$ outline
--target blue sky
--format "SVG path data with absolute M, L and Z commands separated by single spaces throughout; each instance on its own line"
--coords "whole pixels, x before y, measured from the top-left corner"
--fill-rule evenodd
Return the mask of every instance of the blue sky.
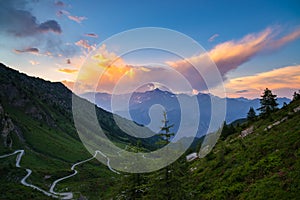
M 300 61 L 300 41 L 298 31 L 300 27 L 300 2 L 296 0 L 292 1 L 181 1 L 171 1 L 167 0 L 161 1 L 150 0 L 134 1 L 98 1 L 94 0 L 78 1 L 65 0 L 59 1 L 54 0 L 36 1 L 15 0 L 7 1 L 0 0 L 0 46 L 1 62 L 21 71 L 31 75 L 54 81 L 74 81 L 81 63 L 90 52 L 101 42 L 113 35 L 129 29 L 144 27 L 162 27 L 178 31 L 192 38 L 215 56 L 215 62 L 226 69 L 222 75 L 225 81 L 225 85 L 228 90 L 228 96 L 243 96 L 251 98 L 257 96 L 262 88 L 267 87 L 272 88 L 281 96 L 288 96 L 292 91 L 300 88 L 298 76 Z M 262 42 L 263 48 L 253 49 L 242 62 L 225 56 L 224 59 L 228 59 L 237 66 L 223 66 L 224 62 L 220 58 L 220 50 L 224 49 L 226 45 L 238 51 L 237 46 L 243 46 L 239 54 L 235 55 L 234 59 L 244 57 L 243 52 L 248 52 L 247 46 L 266 32 L 266 43 Z M 282 80 L 282 84 L 277 85 L 279 74 L 285 73 L 285 77 L 295 74 L 291 79 L 297 81 L 292 85 L 286 80 Z M 129 58 L 124 58 L 124 62 L 134 63 L 134 56 Z M 239 78 L 249 81 L 245 84 L 237 85 Z M 139 63 L 143 56 L 139 55 L 135 63 Z M 264 77 L 269 77 L 269 82 L 262 82 Z M 260 85 L 256 84 L 258 80 L 262 81 Z M 249 91 L 242 93 L 237 92 L 242 90 Z M 270 78 L 271 74 L 274 78 L 274 82 Z M 253 40 L 246 36 L 251 35 Z M 19 19 L 24 14 L 25 18 Z M 255 85 L 251 89 L 250 84 Z M 158 57 L 159 55 L 151 54 Z

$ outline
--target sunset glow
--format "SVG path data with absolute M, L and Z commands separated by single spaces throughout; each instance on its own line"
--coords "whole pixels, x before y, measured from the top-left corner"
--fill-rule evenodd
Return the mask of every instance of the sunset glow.
M 209 13 L 205 11 L 206 7 L 214 7 L 213 2 L 206 5 L 193 1 L 184 5 L 183 13 L 188 12 L 195 12 L 197 16 L 177 15 L 178 7 L 172 4 L 164 4 L 159 7 L 150 2 L 138 8 L 129 2 L 127 6 L 133 14 L 125 14 L 122 4 L 106 3 L 100 6 L 104 9 L 109 10 L 114 9 L 124 21 L 119 21 L 117 17 L 97 9 L 97 3 L 50 1 L 30 2 L 19 0 L 14 0 L 9 2 L 1 2 L 1 36 L 0 49 L 2 62 L 30 75 L 39 77 L 53 81 L 61 81 L 70 88 L 77 79 L 78 74 L 83 64 L 91 67 L 90 71 L 83 72 L 82 78 L 81 93 L 92 90 L 91 84 L 97 83 L 102 86 L 96 88 L 101 92 L 111 92 L 115 84 L 123 78 L 129 83 L 138 80 L 147 80 L 154 76 L 158 80 L 176 81 L 173 77 L 165 73 L 164 67 L 153 65 L 141 62 L 142 58 L 160 57 L 160 55 L 145 54 L 141 57 L 130 57 L 130 63 L 126 57 L 118 57 L 117 53 L 120 46 L 116 44 L 108 49 L 104 43 L 101 47 L 97 45 L 114 34 L 131 28 L 149 26 L 158 26 L 170 28 L 181 32 L 194 39 L 207 50 L 207 54 L 193 54 L 185 60 L 164 57 L 159 65 L 166 65 L 173 68 L 190 80 L 193 89 L 189 91 L 174 91 L 192 94 L 206 91 L 205 84 L 200 76 L 196 74 L 190 63 L 207 67 L 202 69 L 209 72 L 208 60 L 212 60 L 217 66 L 225 82 L 228 96 L 233 97 L 243 96 L 250 98 L 257 97 L 263 88 L 268 87 L 278 91 L 278 95 L 291 97 L 291 92 L 300 88 L 299 83 L 299 55 L 295 52 L 300 52 L 299 6 L 274 5 L 263 1 L 263 6 L 268 7 L 269 18 L 261 20 L 263 11 L 258 7 L 249 7 L 249 11 L 240 11 L 243 7 L 241 3 L 235 2 L 234 8 L 239 14 L 239 18 L 226 15 L 220 11 Z M 199 23 L 196 19 L 211 19 L 214 13 L 228 22 L 225 29 L 223 24 L 218 20 L 200 20 Z M 169 12 L 172 22 L 160 17 L 166 14 L 164 8 L 173 11 Z M 97 51 L 92 61 L 85 59 L 89 54 Z M 156 9 L 157 17 L 148 12 L 149 8 Z M 102 77 L 96 76 L 100 70 L 106 70 Z M 137 15 L 133 13 L 139 14 L 140 22 L 133 22 Z M 222 3 L 224 8 L 232 9 L 227 4 Z M 4 20 L 9 17 L 13 20 L 9 23 Z M 214 28 L 208 29 L 209 25 L 214 23 Z M 215 83 L 216 90 L 221 83 Z M 39 12 L 40 8 L 47 12 Z M 253 17 L 253 9 L 257 14 Z M 195 27 L 192 31 L 189 26 Z M 10 9 L 10 13 L 5 11 Z M 249 24 L 244 24 L 245 20 Z

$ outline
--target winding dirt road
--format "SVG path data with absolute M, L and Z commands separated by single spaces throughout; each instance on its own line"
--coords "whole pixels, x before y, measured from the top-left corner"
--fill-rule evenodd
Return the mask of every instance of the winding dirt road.
M 84 163 L 89 161 L 93 159 L 97 156 L 98 153 L 107 159 L 107 165 L 110 171 L 114 172 L 115 173 L 120 174 L 119 172 L 113 169 L 110 165 L 110 161 L 109 157 L 105 155 L 105 154 L 98 150 L 96 150 L 94 156 L 90 158 L 76 163 L 72 165 L 71 169 L 73 172 L 73 174 L 60 178 L 54 181 L 51 186 L 49 190 L 49 192 L 42 189 L 34 185 L 27 183 L 26 180 L 31 174 L 33 170 L 27 169 L 26 168 L 27 174 L 21 181 L 21 185 L 22 184 L 25 186 L 30 187 L 39 191 L 48 196 L 61 199 L 72 199 L 73 197 L 73 193 L 71 192 L 66 192 L 62 193 L 56 192 L 54 190 L 55 186 L 61 181 L 72 177 L 76 175 L 78 172 L 75 168 L 76 166 Z M 16 160 L 16 164 L 14 165 L 18 168 L 21 168 L 20 164 L 22 156 L 25 154 L 24 150 L 16 150 L 16 151 L 10 154 L 8 154 L 0 156 L 0 158 L 4 158 L 18 154 Z

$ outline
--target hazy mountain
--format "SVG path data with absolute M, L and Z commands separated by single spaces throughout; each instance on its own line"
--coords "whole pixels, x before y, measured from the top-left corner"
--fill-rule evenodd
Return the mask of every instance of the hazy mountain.
M 181 115 L 178 97 L 186 104 L 190 104 L 192 98 L 197 98 L 199 103 L 200 117 L 198 136 L 200 136 L 206 133 L 211 117 L 211 99 L 214 99 L 214 101 L 219 102 L 226 100 L 226 122 L 230 123 L 238 119 L 246 117 L 250 107 L 259 108 L 260 104 L 259 99 L 233 98 L 229 98 L 223 99 L 212 95 L 199 93 L 198 95 L 192 96 L 184 94 L 174 94 L 167 91 L 163 91 L 159 89 L 143 92 L 135 92 L 131 95 L 129 94 L 113 95 L 114 100 L 112 104 L 112 95 L 105 93 L 83 93 L 81 96 L 96 104 L 103 109 L 116 113 L 122 116 L 133 120 L 140 124 L 146 125 L 151 122 L 151 115 L 153 120 L 157 120 L 157 123 L 150 126 L 153 126 L 159 127 L 161 111 L 160 107 L 151 107 L 158 104 L 165 108 L 168 114 L 170 121 L 175 124 L 175 130 L 177 130 L 180 124 L 180 119 Z M 279 107 L 282 107 L 284 102 L 289 103 L 291 99 L 285 98 L 278 98 Z M 192 114 L 188 114 L 189 120 L 193 121 Z M 128 98 L 129 100 L 128 104 L 124 103 Z M 152 116 L 150 112 L 154 113 Z M 113 109 L 111 105 L 114 105 Z M 153 128 L 155 131 L 155 127 L 151 127 Z

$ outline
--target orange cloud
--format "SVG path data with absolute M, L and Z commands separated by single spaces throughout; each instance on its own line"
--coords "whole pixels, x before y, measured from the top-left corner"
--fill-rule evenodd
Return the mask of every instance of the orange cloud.
M 258 34 L 250 34 L 246 36 L 240 40 L 236 41 L 230 41 L 220 44 L 215 47 L 208 53 L 212 60 L 215 62 L 221 73 L 223 75 L 229 71 L 236 68 L 240 65 L 248 61 L 267 47 L 271 40 L 272 29 L 269 28 Z
M 228 96 L 233 97 L 237 97 L 241 96 L 250 98 L 259 97 L 262 91 L 266 88 L 270 88 L 276 94 L 280 96 L 284 96 L 291 97 L 292 93 L 299 90 L 300 86 L 300 65 L 295 66 L 289 66 L 277 69 L 270 71 L 259 73 L 254 75 L 236 78 L 229 80 L 225 83 L 226 91 L 228 92 Z
M 93 91 L 98 91 L 112 93 L 114 90 L 116 85 L 122 86 L 124 90 L 119 92 L 124 93 L 130 92 L 130 88 L 134 87 L 136 83 L 144 81 L 149 82 L 153 82 L 153 79 L 157 79 L 157 83 L 161 80 L 167 80 L 170 82 L 169 85 L 173 84 L 178 84 L 172 77 L 176 76 L 176 74 L 170 75 L 167 70 L 159 67 L 134 66 L 126 64 L 124 60 L 116 55 L 115 53 L 107 50 L 105 44 L 99 48 L 83 66 L 80 70 L 80 73 L 73 88 L 75 93 L 80 94 L 84 92 Z
M 205 85 L 202 78 L 193 67 L 191 64 L 195 66 L 200 66 L 204 72 L 209 72 L 212 66 L 209 62 L 210 58 L 216 64 L 222 77 L 226 79 L 225 75 L 230 71 L 237 68 L 244 63 L 250 60 L 257 55 L 263 53 L 277 49 L 286 44 L 300 37 L 300 28 L 278 39 L 275 38 L 275 29 L 268 28 L 263 31 L 259 33 L 246 35 L 246 36 L 239 40 L 234 40 L 225 42 L 218 45 L 208 52 L 188 58 L 184 60 L 180 60 L 173 62 L 165 62 L 169 65 L 177 69 L 181 73 L 189 80 L 191 80 L 193 87 L 198 90 L 203 90 L 203 85 Z M 212 78 L 215 76 L 211 74 L 211 77 L 206 78 Z M 215 85 L 221 84 L 216 82 Z
M 76 69 L 75 69 L 62 68 L 57 70 L 60 72 L 69 73 L 74 73 L 79 71 Z

